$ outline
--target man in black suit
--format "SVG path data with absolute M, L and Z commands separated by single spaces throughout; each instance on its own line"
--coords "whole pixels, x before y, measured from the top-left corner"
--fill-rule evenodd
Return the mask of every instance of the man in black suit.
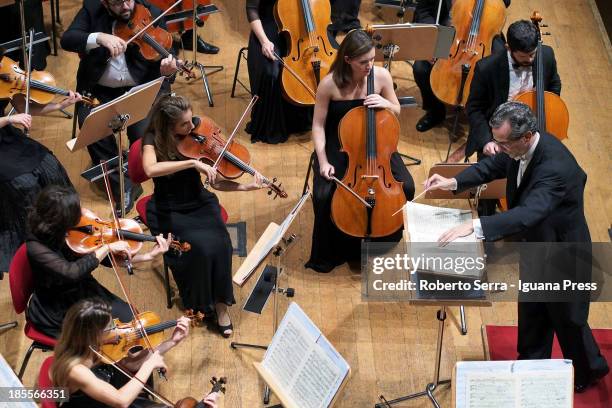
M 427 113 L 417 122 L 416 129 L 420 132 L 425 132 L 436 126 L 444 121 L 446 114 L 446 108 L 444 103 L 437 99 L 431 88 L 430 77 L 433 65 L 433 61 L 419 60 L 414 62 L 413 67 L 413 75 L 422 97 L 422 108 Z M 415 9 L 414 20 L 415 23 L 429 24 L 435 24 L 439 6 L 440 6 L 440 15 L 438 24 L 448 26 L 452 25 L 450 13 L 452 5 L 452 0 L 442 0 L 441 5 L 439 0 L 419 0 Z M 495 53 L 504 48 L 504 41 L 502 33 L 493 39 L 492 52 Z M 506 7 L 510 6 L 511 0 L 503 0 Z
M 161 12 L 144 0 L 85 0 L 70 26 L 64 33 L 61 39 L 61 47 L 66 50 L 79 53 L 81 58 L 77 74 L 77 89 L 81 92 L 88 92 L 104 103 L 121 95 L 134 86 L 156 79 L 163 75 L 169 77 L 175 73 L 177 68 L 176 61 L 172 55 L 160 61 L 148 61 L 141 54 L 137 45 L 132 42 L 126 46 L 126 41 L 112 34 L 114 24 L 119 21 L 127 22 L 131 18 L 136 2 L 150 9 L 153 19 Z M 114 137 L 110 136 L 87 147 L 93 163 L 97 165 L 102 160 L 107 160 L 116 156 L 118 151 Z M 142 192 L 141 186 L 135 186 L 134 190 L 126 177 L 125 207 L 129 212 L 134 202 Z M 143 135 L 148 123 L 147 118 L 128 127 L 127 132 L 129 140 L 133 142 Z M 116 200 L 120 197 L 119 180 L 117 172 L 110 174 L 112 192 Z M 91 109 L 81 104 L 78 109 L 78 120 L 80 127 Z M 162 91 L 169 92 L 171 79 L 167 78 L 163 83 Z M 164 27 L 163 21 L 156 23 Z
M 583 195 L 587 177 L 567 148 L 551 134 L 538 133 L 536 119 L 528 106 L 518 102 L 504 102 L 493 114 L 489 123 L 492 130 L 494 143 L 498 145 L 500 153 L 484 159 L 459 174 L 453 180 L 436 175 L 427 180 L 425 188 L 450 190 L 459 192 L 498 179 L 508 178 L 506 192 L 509 210 L 499 214 L 479 218 L 449 230 L 439 238 L 439 242 L 446 243 L 474 232 L 477 237 L 490 242 L 512 236 L 521 241 L 531 243 L 531 249 L 538 248 L 536 243 L 549 242 L 591 243 L 591 238 L 584 214 Z M 569 302 L 518 302 L 518 344 L 519 359 L 547 359 L 551 357 L 553 334 L 556 334 L 565 358 L 572 359 L 575 369 L 575 387 L 578 393 L 610 372 L 606 360 L 601 354 L 588 325 L 589 302 L 575 298 Z M 576 270 L 572 271 L 575 275 L 587 274 L 586 280 L 590 282 L 590 268 L 588 272 Z M 567 259 L 575 264 L 577 259 Z
M 530 21 L 521 20 L 511 24 L 507 31 L 507 40 L 506 49 L 482 60 L 476 64 L 466 108 L 470 126 L 466 148 L 466 157 L 470 156 L 475 152 L 488 156 L 492 156 L 500 151 L 499 146 L 493 142 L 490 128 L 488 123 L 489 119 L 497 107 L 506 101 L 511 100 L 520 92 L 534 89 L 536 58 L 543 58 L 543 65 L 545 90 L 560 94 L 561 88 L 561 83 L 557 70 L 553 48 L 543 45 L 541 56 L 536 56 L 536 49 L 538 41 L 538 35 L 537 28 Z

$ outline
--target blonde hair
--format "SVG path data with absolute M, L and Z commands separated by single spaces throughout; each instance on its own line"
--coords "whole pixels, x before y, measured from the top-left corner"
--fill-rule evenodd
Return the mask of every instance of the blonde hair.
M 181 117 L 186 111 L 191 109 L 191 103 L 184 97 L 173 94 L 167 94 L 160 97 L 153 106 L 151 113 L 151 120 L 147 129 L 146 133 L 152 133 L 154 136 L 154 145 L 156 154 L 158 161 L 167 161 L 179 159 L 181 157 L 177 150 L 174 132 L 174 127 Z
M 89 346 L 98 347 L 104 330 L 112 318 L 110 305 L 99 298 L 81 300 L 72 306 L 68 311 L 63 322 L 61 334 L 55 347 L 54 352 L 55 357 L 51 369 L 51 378 L 54 385 L 58 387 L 68 387 L 68 380 L 69 374 L 73 367 L 94 356 Z
M 335 59 L 330 68 L 333 80 L 338 88 L 343 88 L 351 83 L 352 79 L 352 70 L 350 65 L 345 61 L 345 57 L 351 59 L 356 58 L 370 51 L 374 46 L 374 42 L 366 32 L 360 29 L 356 29 L 349 32 L 342 42 L 339 48 Z

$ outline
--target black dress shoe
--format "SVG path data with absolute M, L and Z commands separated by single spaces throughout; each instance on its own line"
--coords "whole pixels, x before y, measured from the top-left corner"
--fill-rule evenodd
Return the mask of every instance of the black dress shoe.
M 197 52 L 201 53 L 210 54 L 216 54 L 219 52 L 219 48 L 211 44 L 204 41 L 198 35 L 197 40 Z M 193 41 L 192 34 L 187 35 L 182 35 L 182 41 L 183 49 L 188 50 L 193 50 Z
M 424 116 L 420 118 L 416 125 L 416 130 L 420 132 L 425 132 L 431 129 L 441 123 L 445 120 L 445 114 L 441 113 L 433 112 L 427 112 Z

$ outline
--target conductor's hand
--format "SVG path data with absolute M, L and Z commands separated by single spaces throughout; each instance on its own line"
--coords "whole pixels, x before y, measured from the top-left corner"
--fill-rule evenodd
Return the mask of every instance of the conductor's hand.
M 380 95 L 378 94 L 371 94 L 367 95 L 364 101 L 364 106 L 371 108 L 378 108 L 382 109 L 385 108 L 389 108 L 392 106 L 391 102 L 386 99 Z
M 23 113 L 19 113 L 21 114 L 16 114 L 8 116 L 8 123 L 12 124 L 13 125 L 19 125 L 24 127 L 28 129 L 30 128 L 32 123 L 32 119 L 30 115 Z
M 262 54 L 267 58 L 274 61 L 276 58 L 274 54 L 275 45 L 274 47 L 274 45 L 271 41 L 267 40 L 262 44 Z
M 194 160 L 194 165 L 197 170 L 202 174 L 205 174 L 208 180 L 208 183 L 212 185 L 215 184 L 216 176 L 216 170 L 214 169 L 210 166 L 198 160 Z
M 174 74 L 177 70 L 178 68 L 177 61 L 174 56 L 171 54 L 165 58 L 161 60 L 160 65 L 160 74 L 164 76 L 168 76 Z M 182 60 L 178 60 L 179 63 L 182 63 Z
M 447 178 L 443 177 L 438 174 L 435 174 L 425 181 L 424 186 L 426 190 L 453 190 L 456 185 L 456 180 L 453 178 Z
M 499 146 L 496 142 L 492 141 L 486 144 L 483 149 L 483 153 L 488 156 L 493 156 L 501 152 L 501 150 Z
M 443 233 L 438 239 L 439 246 L 444 246 L 449 243 L 461 237 L 467 236 L 473 233 L 474 230 L 472 221 L 468 221 L 460 225 L 452 228 Z
M 330 181 L 335 174 L 335 170 L 334 166 L 329 163 L 325 163 L 320 165 L 320 172 L 321 176 Z
M 116 57 L 121 54 L 125 52 L 127 46 L 126 42 L 122 39 L 113 35 L 104 33 L 98 33 L 96 40 L 97 44 L 104 47 L 109 50 L 111 57 Z

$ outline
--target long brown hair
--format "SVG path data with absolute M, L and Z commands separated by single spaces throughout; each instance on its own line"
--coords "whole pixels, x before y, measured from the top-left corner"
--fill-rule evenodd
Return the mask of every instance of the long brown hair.
M 172 94 L 166 94 L 158 99 L 152 109 L 151 120 L 147 129 L 146 133 L 152 133 L 154 136 L 154 145 L 158 161 L 166 161 L 175 160 L 181 157 L 176 148 L 176 144 L 174 132 L 174 127 L 181 117 L 186 111 L 191 109 L 191 103 L 184 97 Z
M 55 357 L 51 368 L 53 385 L 60 387 L 67 387 L 69 373 L 74 366 L 92 357 L 93 353 L 89 347 L 98 347 L 104 330 L 111 320 L 111 306 L 99 298 L 80 300 L 69 309 L 63 322 L 61 334 L 55 347 L 54 352 Z
M 58 249 L 63 245 L 66 233 L 68 229 L 77 225 L 81 217 L 81 208 L 79 196 L 75 190 L 71 187 L 56 185 L 49 185 L 42 190 L 39 194 L 34 205 L 30 210 L 28 217 L 28 229 L 30 233 L 47 246 L 54 249 Z
M 342 88 L 350 84 L 352 80 L 352 70 L 350 65 L 345 61 L 345 57 L 351 59 L 356 58 L 370 51 L 374 46 L 374 42 L 365 31 L 358 29 L 350 32 L 343 40 L 339 48 L 335 59 L 330 68 L 334 82 L 338 88 Z

